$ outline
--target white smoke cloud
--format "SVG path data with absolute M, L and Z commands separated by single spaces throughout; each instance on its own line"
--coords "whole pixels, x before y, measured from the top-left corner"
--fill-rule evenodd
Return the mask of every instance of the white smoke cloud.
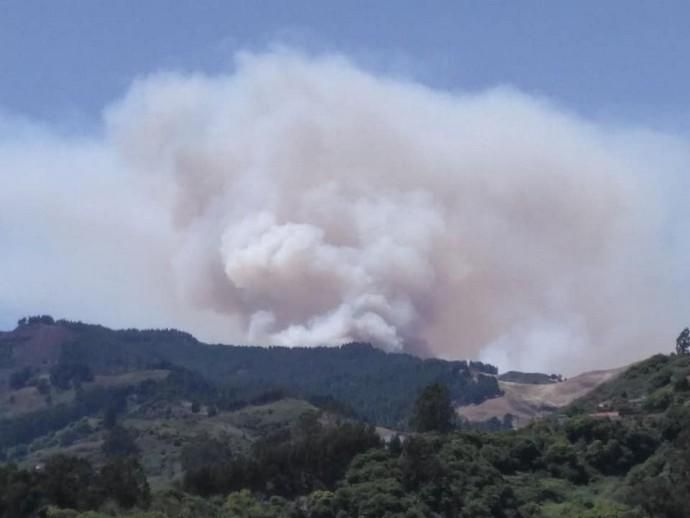
M 13 122 L 0 126 L 0 310 L 22 313 L 41 311 L 114 325 L 183 327 L 206 339 L 229 342 L 299 345 L 333 344 L 366 339 L 388 349 L 457 358 L 481 358 L 508 367 L 565 371 L 622 364 L 655 350 L 667 350 L 689 312 L 681 290 L 688 280 L 677 241 L 679 221 L 687 212 L 673 194 L 686 182 L 681 171 L 690 164 L 686 140 L 639 129 L 613 128 L 583 120 L 547 102 L 504 87 L 473 95 L 437 91 L 417 84 L 373 75 L 338 57 L 313 58 L 286 51 L 241 56 L 234 74 L 218 77 L 159 74 L 142 79 L 106 111 L 103 136 L 86 139 L 64 138 L 34 127 L 12 137 Z

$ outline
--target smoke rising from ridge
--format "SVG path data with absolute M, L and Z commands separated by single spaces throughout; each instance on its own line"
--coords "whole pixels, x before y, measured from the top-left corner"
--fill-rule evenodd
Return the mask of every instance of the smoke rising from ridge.
M 9 188 L 0 193 L 0 245 L 7 251 L 0 264 L 0 308 L 42 311 L 122 325 L 166 325 L 186 328 L 206 339 L 247 343 L 297 345 L 337 344 L 353 340 L 371 341 L 384 348 L 452 358 L 482 358 L 505 367 L 567 371 L 624 363 L 651 351 L 668 348 L 689 307 L 677 294 L 682 280 L 670 196 L 678 170 L 690 163 L 682 140 L 639 130 L 612 129 L 583 120 L 546 102 L 504 87 L 473 95 L 440 92 L 413 83 L 369 74 L 339 57 L 311 58 L 282 50 L 269 54 L 240 56 L 235 73 L 219 77 L 160 74 L 139 80 L 105 115 L 105 137 L 82 139 L 59 137 L 47 130 L 29 129 L 26 137 L 0 135 L 0 176 Z

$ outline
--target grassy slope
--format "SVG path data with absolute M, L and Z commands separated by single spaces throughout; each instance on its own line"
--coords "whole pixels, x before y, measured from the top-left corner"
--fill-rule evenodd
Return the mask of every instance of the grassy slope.
M 119 423 L 134 432 L 136 443 L 142 453 L 142 462 L 153 488 L 164 488 L 182 476 L 179 454 L 187 443 L 195 437 L 204 434 L 214 437 L 222 437 L 229 442 L 233 450 L 240 452 L 247 451 L 253 441 L 263 436 L 292 425 L 303 413 L 317 410 L 311 404 L 300 400 L 286 399 L 263 405 L 251 406 L 232 412 L 221 412 L 209 418 L 204 407 L 196 414 L 191 411 L 191 401 L 181 401 L 174 405 L 166 404 L 172 411 L 168 418 L 144 408 L 134 407 Z M 19 463 L 25 467 L 38 465 L 57 452 L 85 457 L 96 465 L 104 462 L 101 446 L 106 432 L 100 418 L 85 418 L 53 434 L 38 439 L 31 444 L 27 455 Z M 73 443 L 66 445 L 62 442 L 64 437 L 76 430 L 79 436 Z
M 624 370 L 622 368 L 584 373 L 559 383 L 539 384 L 528 384 L 500 381 L 499 385 L 504 394 L 500 397 L 487 400 L 477 405 L 469 405 L 456 407 L 458 414 L 472 421 L 482 421 L 495 417 L 501 418 L 507 414 L 515 415 L 514 423 L 518 426 L 525 426 L 530 420 L 552 414 L 559 409 L 584 396 L 602 385 L 614 379 Z

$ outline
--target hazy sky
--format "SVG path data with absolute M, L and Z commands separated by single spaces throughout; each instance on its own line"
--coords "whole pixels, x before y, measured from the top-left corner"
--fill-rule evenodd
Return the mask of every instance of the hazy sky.
M 0 0 L 0 329 L 8 328 L 23 314 L 41 312 L 120 327 L 181 327 L 208 341 L 313 345 L 366 339 L 390 348 L 461 358 L 481 358 L 505 367 L 565 371 L 614 365 L 669 348 L 690 314 L 686 192 L 690 192 L 690 30 L 690 3 L 683 1 L 349 1 L 345 2 L 178 0 Z
M 53 121 L 70 131 L 94 125 L 104 104 L 123 94 L 133 78 L 161 69 L 215 72 L 229 69 L 233 53 L 239 49 L 261 50 L 279 41 L 311 51 L 332 51 L 346 54 L 368 69 L 414 78 L 430 85 L 450 89 L 479 89 L 500 84 L 511 84 L 529 93 L 548 96 L 587 116 L 610 121 L 638 122 L 657 127 L 687 130 L 690 111 L 686 98 L 690 89 L 690 32 L 687 28 L 690 17 L 690 3 L 682 0 L 498 1 L 343 1 L 117 0 L 0 0 L 0 107 L 8 112 Z

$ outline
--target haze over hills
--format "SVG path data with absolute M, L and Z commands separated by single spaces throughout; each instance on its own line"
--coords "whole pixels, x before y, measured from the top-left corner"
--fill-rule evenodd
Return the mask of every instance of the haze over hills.
M 507 369 L 563 371 L 570 376 L 597 366 L 629 362 L 669 341 L 687 314 L 684 234 L 687 157 L 685 139 L 581 117 L 556 103 L 506 86 L 479 92 L 437 89 L 415 81 L 372 71 L 339 54 L 313 54 L 285 48 L 236 54 L 231 71 L 217 74 L 160 73 L 142 76 L 106 107 L 94 135 L 74 139 L 50 128 L 6 124 L 13 138 L 0 143 L 0 174 L 6 175 L 0 195 L 3 287 L 0 302 L 4 312 L 44 310 L 119 326 L 182 327 L 207 341 L 308 346 L 329 343 L 372 342 L 391 350 L 458 359 L 472 357 Z M 60 260 L 45 261 L 44 248 Z

